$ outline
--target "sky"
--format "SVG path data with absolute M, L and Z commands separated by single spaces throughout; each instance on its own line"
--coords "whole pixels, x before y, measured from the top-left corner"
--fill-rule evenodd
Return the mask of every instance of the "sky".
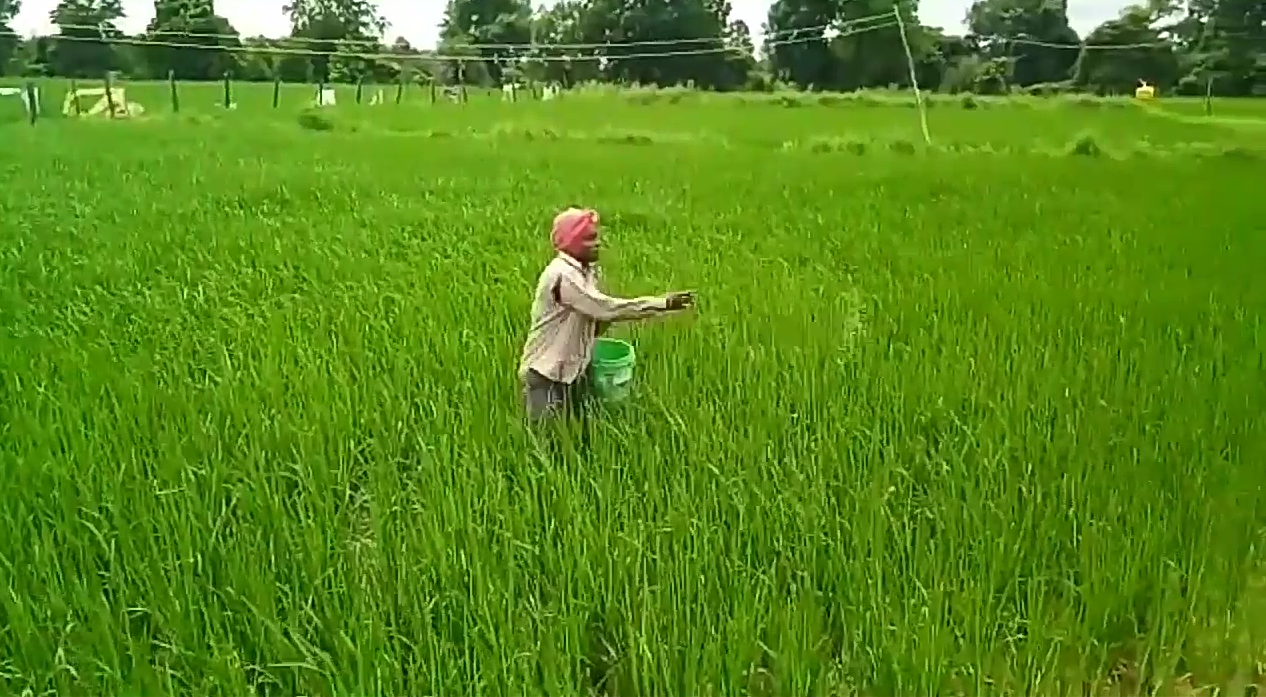
M 389 41 L 401 35 L 418 48 L 434 47 L 438 34 L 438 25 L 446 4 L 441 0 L 378 0 L 379 8 L 390 23 L 385 37 Z M 289 33 L 289 25 L 281 9 L 286 0 L 215 0 L 218 14 L 225 16 L 243 36 L 281 37 Z M 1128 0 L 1068 0 L 1069 16 L 1073 28 L 1083 35 L 1102 22 L 1117 16 Z M 951 32 L 963 31 L 962 21 L 972 0 L 921 0 L 919 14 L 923 24 L 941 27 Z M 21 9 L 12 26 L 13 30 L 24 35 L 53 33 L 48 17 L 57 0 L 23 0 Z M 153 0 L 122 0 L 126 15 L 118 27 L 126 33 L 141 33 L 153 15 Z M 770 4 L 769 0 L 732 0 L 733 17 L 745 21 L 757 36 Z

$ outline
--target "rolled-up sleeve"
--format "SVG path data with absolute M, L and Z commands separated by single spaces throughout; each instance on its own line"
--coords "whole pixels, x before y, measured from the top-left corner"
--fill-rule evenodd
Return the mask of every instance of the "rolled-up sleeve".
M 651 296 L 626 299 L 609 296 L 596 289 L 577 282 L 572 278 L 565 276 L 560 279 L 558 287 L 559 301 L 579 313 L 601 322 L 610 322 L 643 318 L 666 310 L 668 300 L 664 297 Z

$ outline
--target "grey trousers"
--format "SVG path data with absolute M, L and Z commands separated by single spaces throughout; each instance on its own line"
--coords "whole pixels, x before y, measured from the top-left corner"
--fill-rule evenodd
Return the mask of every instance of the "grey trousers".
M 555 382 L 533 371 L 528 371 L 524 386 L 524 396 L 528 419 L 546 452 L 558 456 L 568 451 L 568 442 L 583 455 L 589 453 L 592 441 L 590 420 L 586 416 L 593 393 L 588 368 L 571 384 Z
M 528 371 L 523 388 L 526 411 L 530 421 L 537 422 L 559 416 L 582 418 L 586 407 L 592 396 L 592 388 L 587 368 L 574 382 L 569 384 L 553 381 L 532 370 Z

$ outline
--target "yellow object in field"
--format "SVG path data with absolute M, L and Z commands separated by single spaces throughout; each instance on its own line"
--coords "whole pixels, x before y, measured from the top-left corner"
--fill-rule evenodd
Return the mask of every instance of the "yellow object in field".
M 63 105 L 63 114 L 67 116 L 111 116 L 117 118 L 133 116 L 138 116 L 145 111 L 139 103 L 127 99 L 125 88 L 116 86 L 107 88 L 82 88 L 68 91 L 65 97 Z M 78 103 L 79 98 L 98 97 L 98 101 L 87 111 L 82 111 L 82 105 Z
M 1135 90 L 1135 98 L 1142 100 L 1151 100 L 1155 98 L 1155 88 L 1145 82 L 1141 82 L 1141 85 Z

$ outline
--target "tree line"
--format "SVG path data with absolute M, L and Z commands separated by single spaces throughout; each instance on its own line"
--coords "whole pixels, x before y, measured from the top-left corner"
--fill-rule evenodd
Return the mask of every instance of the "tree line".
M 584 81 L 693 86 L 717 91 L 766 90 L 783 84 L 805 89 L 846 91 L 865 88 L 910 86 L 914 78 L 926 89 L 980 93 L 1085 91 L 1103 94 L 1130 93 L 1142 80 L 1166 93 L 1266 96 L 1266 3 L 1261 0 L 1143 0 L 1081 37 L 1069 24 L 1066 0 L 975 0 L 965 15 L 966 32 L 958 35 L 919 22 L 918 0 L 775 0 L 769 10 L 761 46 L 755 46 L 750 26 L 733 18 L 729 0 L 564 0 L 534 9 L 528 0 L 448 0 L 437 47 L 419 50 L 402 37 L 385 43 L 387 23 L 372 0 L 291 0 L 284 8 L 292 27 L 285 38 L 245 37 L 215 11 L 214 0 L 154 0 L 154 16 L 144 32 L 130 37 L 116 28 L 124 14 L 120 0 L 60 0 L 49 16 L 57 31 L 51 36 L 19 37 L 9 29 L 22 0 L 0 0 L 0 75 L 100 79 L 108 70 L 134 79 L 214 80 L 230 72 L 235 80 L 305 82 L 392 82 L 403 79 L 486 86 L 521 80 L 570 84 Z

